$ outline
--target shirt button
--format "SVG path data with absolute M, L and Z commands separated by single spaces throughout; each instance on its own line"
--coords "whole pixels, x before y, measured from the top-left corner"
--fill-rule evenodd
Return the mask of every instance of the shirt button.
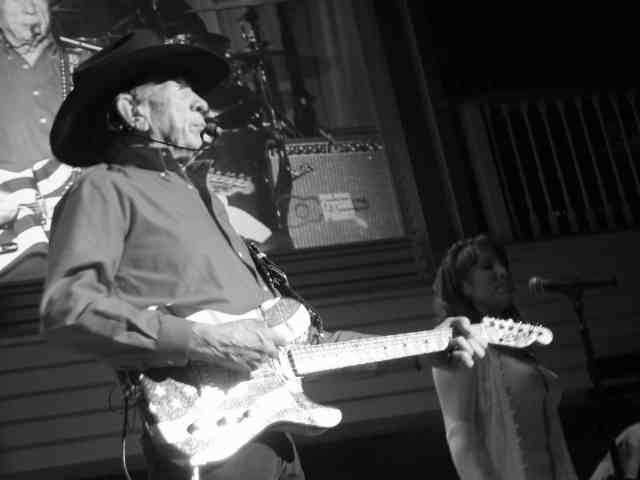
M 46 124 L 48 122 L 47 118 L 43 117 L 42 116 L 39 120 L 39 123 L 44 124 Z
M 40 95 L 40 91 L 38 90 L 34 90 L 33 93 L 34 96 L 38 96 Z
M 27 69 L 29 69 L 29 65 L 28 64 L 24 64 L 23 63 L 22 68 L 26 70 Z

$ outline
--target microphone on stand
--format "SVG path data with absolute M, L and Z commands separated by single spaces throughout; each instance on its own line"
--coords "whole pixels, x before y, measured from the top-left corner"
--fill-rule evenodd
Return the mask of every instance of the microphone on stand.
M 563 280 L 547 279 L 535 276 L 530 278 L 528 285 L 531 292 L 535 294 L 555 293 L 559 293 L 572 296 L 585 290 L 603 288 L 613 286 L 617 286 L 617 281 L 616 277 L 606 280 Z

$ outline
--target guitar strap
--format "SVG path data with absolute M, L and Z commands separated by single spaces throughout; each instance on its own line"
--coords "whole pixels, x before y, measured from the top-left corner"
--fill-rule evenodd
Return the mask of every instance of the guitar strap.
M 279 265 L 274 262 L 251 241 L 244 240 L 252 257 L 259 273 L 267 285 L 275 292 L 287 297 L 293 298 L 305 306 L 309 313 L 311 321 L 311 328 L 309 334 L 309 342 L 313 344 L 320 343 L 320 339 L 323 332 L 323 323 L 320 315 L 291 285 L 285 272 Z

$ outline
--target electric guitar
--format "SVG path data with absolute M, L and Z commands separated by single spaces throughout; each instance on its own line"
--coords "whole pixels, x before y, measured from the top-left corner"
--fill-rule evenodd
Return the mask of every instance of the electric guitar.
M 34 255 L 46 255 L 48 248 L 48 235 L 54 208 L 63 195 L 74 182 L 79 170 L 53 160 L 44 160 L 35 164 L 32 168 L 17 172 L 0 169 L 0 200 L 3 204 L 17 208 L 18 213 L 13 220 L 0 226 L 0 278 L 19 263 Z
M 302 378 L 308 375 L 361 365 L 442 351 L 447 348 L 452 337 L 452 329 L 445 328 L 384 336 L 375 336 L 335 343 L 311 344 L 306 342 L 310 321 L 308 310 L 294 299 L 279 298 L 262 308 L 268 325 L 284 334 L 290 343 L 280 350 L 279 357 L 249 373 L 243 374 L 209 365 L 196 366 L 186 369 L 177 377 L 160 379 L 141 374 L 138 379 L 143 398 L 142 409 L 154 443 L 178 462 L 195 466 L 221 462 L 229 458 L 260 433 L 271 428 L 303 434 L 319 433 L 338 424 L 342 417 L 339 409 L 314 403 L 303 392 Z M 537 343 L 545 345 L 552 341 L 553 333 L 547 328 L 502 319 L 486 318 L 472 326 L 492 344 L 521 348 Z M 194 321 L 209 322 L 206 312 L 199 312 L 188 318 Z M 232 321 L 240 317 L 228 315 L 228 320 L 218 318 L 216 322 Z

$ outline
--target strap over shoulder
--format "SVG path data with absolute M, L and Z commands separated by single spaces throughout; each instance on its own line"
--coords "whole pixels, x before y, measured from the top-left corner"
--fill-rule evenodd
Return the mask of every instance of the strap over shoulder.
M 274 262 L 251 241 L 244 240 L 256 266 L 258 271 L 265 282 L 272 290 L 284 296 L 293 298 L 305 306 L 309 313 L 311 321 L 310 338 L 310 343 L 319 343 L 320 337 L 324 330 L 322 320 L 317 311 L 297 292 L 292 288 L 285 272 L 279 265 Z

